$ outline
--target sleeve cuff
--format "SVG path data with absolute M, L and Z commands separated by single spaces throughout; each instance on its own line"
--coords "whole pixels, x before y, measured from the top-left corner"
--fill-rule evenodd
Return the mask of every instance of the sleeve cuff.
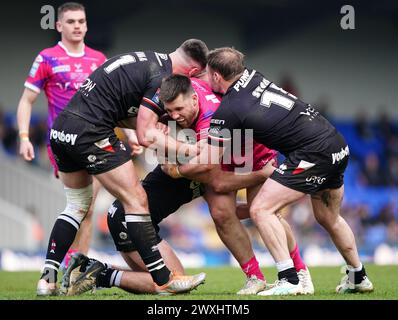
M 37 93 L 40 93 L 41 92 L 40 88 L 39 88 L 36 86 L 26 81 L 24 84 L 25 87 Z

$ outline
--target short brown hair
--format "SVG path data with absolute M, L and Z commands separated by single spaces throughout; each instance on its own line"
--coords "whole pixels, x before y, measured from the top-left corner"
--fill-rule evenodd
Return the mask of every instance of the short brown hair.
M 244 55 L 236 49 L 228 47 L 224 47 L 215 49 L 209 52 L 208 57 L 208 66 L 212 69 L 220 74 L 227 81 L 232 79 L 241 74 L 245 70 L 244 61 Z
M 58 16 L 58 20 L 60 20 L 61 19 L 63 14 L 67 11 L 76 11 L 80 10 L 85 12 L 85 8 L 82 4 L 75 2 L 66 2 L 58 7 L 57 12 Z
M 167 77 L 163 79 L 161 85 L 159 94 L 159 98 L 163 103 L 172 102 L 181 94 L 185 95 L 194 92 L 191 82 L 189 78 L 183 75 L 174 74 Z
M 187 56 L 188 56 L 193 60 L 199 64 L 202 68 L 205 68 L 207 63 L 207 56 L 209 51 L 207 46 L 203 41 L 196 39 L 189 39 L 184 42 L 183 42 L 179 48 L 181 48 Z

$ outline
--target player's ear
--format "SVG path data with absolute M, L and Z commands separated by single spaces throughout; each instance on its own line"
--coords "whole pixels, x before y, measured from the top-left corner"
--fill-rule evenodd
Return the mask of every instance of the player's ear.
M 58 20 L 56 23 L 56 27 L 58 32 L 62 32 L 62 25 L 60 21 Z
M 216 82 L 219 82 L 221 80 L 221 76 L 218 72 L 214 72 L 213 77 Z
M 199 100 L 198 95 L 195 91 L 192 95 L 192 100 L 193 100 L 196 105 L 198 101 Z
M 191 77 L 192 77 L 199 73 L 200 71 L 201 70 L 197 67 L 192 67 L 189 72 L 188 76 Z

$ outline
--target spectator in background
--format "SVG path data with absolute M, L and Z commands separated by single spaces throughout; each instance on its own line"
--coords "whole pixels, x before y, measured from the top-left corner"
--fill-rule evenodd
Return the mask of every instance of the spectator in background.
M 2 140 L 4 148 L 8 154 L 12 155 L 16 155 L 17 153 L 17 141 L 18 133 L 15 127 L 15 123 L 9 123 L 6 121 L 4 121 L 3 124 L 4 125 L 3 130 L 3 136 Z
M 4 135 L 5 129 L 5 124 L 4 113 L 2 105 L 0 103 L 0 147 L 2 147 Z
M 366 109 L 365 107 L 361 107 L 360 110 L 361 110 L 357 115 L 355 121 L 355 128 L 358 135 L 361 139 L 366 140 L 370 140 L 374 138 L 374 135 L 372 127 L 370 121 L 369 121 L 367 112 L 365 111 Z
M 387 242 L 389 245 L 396 246 L 398 245 L 398 221 L 394 220 L 390 222 L 387 227 Z
M 378 132 L 383 140 L 388 141 L 394 134 L 394 127 L 392 122 L 390 121 L 388 113 L 382 109 L 385 107 L 380 105 L 379 109 L 384 111 L 379 112 L 378 119 L 376 126 Z
M 361 185 L 368 186 L 381 186 L 385 183 L 384 174 L 380 168 L 380 161 L 378 156 L 375 152 L 371 152 L 366 155 L 364 164 L 364 168 L 360 174 L 359 180 Z
M 398 187 L 398 156 L 394 155 L 390 155 L 388 158 L 387 168 L 386 177 L 386 182 L 387 186 L 396 187 Z
M 394 134 L 390 136 L 386 142 L 385 140 L 385 153 L 387 157 L 393 156 L 398 157 L 398 134 Z

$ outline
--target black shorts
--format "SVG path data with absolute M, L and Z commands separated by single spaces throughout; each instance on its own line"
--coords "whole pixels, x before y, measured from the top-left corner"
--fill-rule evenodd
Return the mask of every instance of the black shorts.
M 158 224 L 165 218 L 179 209 L 183 205 L 204 194 L 204 186 L 200 183 L 183 178 L 177 179 L 173 179 L 162 171 L 160 165 L 148 174 L 142 182 L 142 185 L 145 190 L 147 195 L 149 208 L 153 225 L 157 234 L 158 244 L 161 240 L 159 233 L 159 228 Z M 137 250 L 128 235 L 125 223 L 124 208 L 120 202 L 116 200 L 109 209 L 108 214 L 108 226 L 116 247 L 116 251 L 128 252 Z
M 73 172 L 86 169 L 88 173 L 93 175 L 103 173 L 115 168 L 131 160 L 130 149 L 123 144 L 116 136 L 113 129 L 105 127 L 98 127 L 82 118 L 69 112 L 61 112 L 56 119 L 50 132 L 50 142 L 54 157 L 60 172 Z
M 336 189 L 340 187 L 344 184 L 344 172 L 348 164 L 349 154 L 349 148 L 343 136 L 339 132 L 337 134 L 327 139 L 323 145 L 322 150 L 312 150 L 310 146 L 305 148 L 300 149 L 293 152 L 288 155 L 283 163 L 273 173 L 270 178 L 289 188 L 308 194 L 312 194 L 325 189 Z

